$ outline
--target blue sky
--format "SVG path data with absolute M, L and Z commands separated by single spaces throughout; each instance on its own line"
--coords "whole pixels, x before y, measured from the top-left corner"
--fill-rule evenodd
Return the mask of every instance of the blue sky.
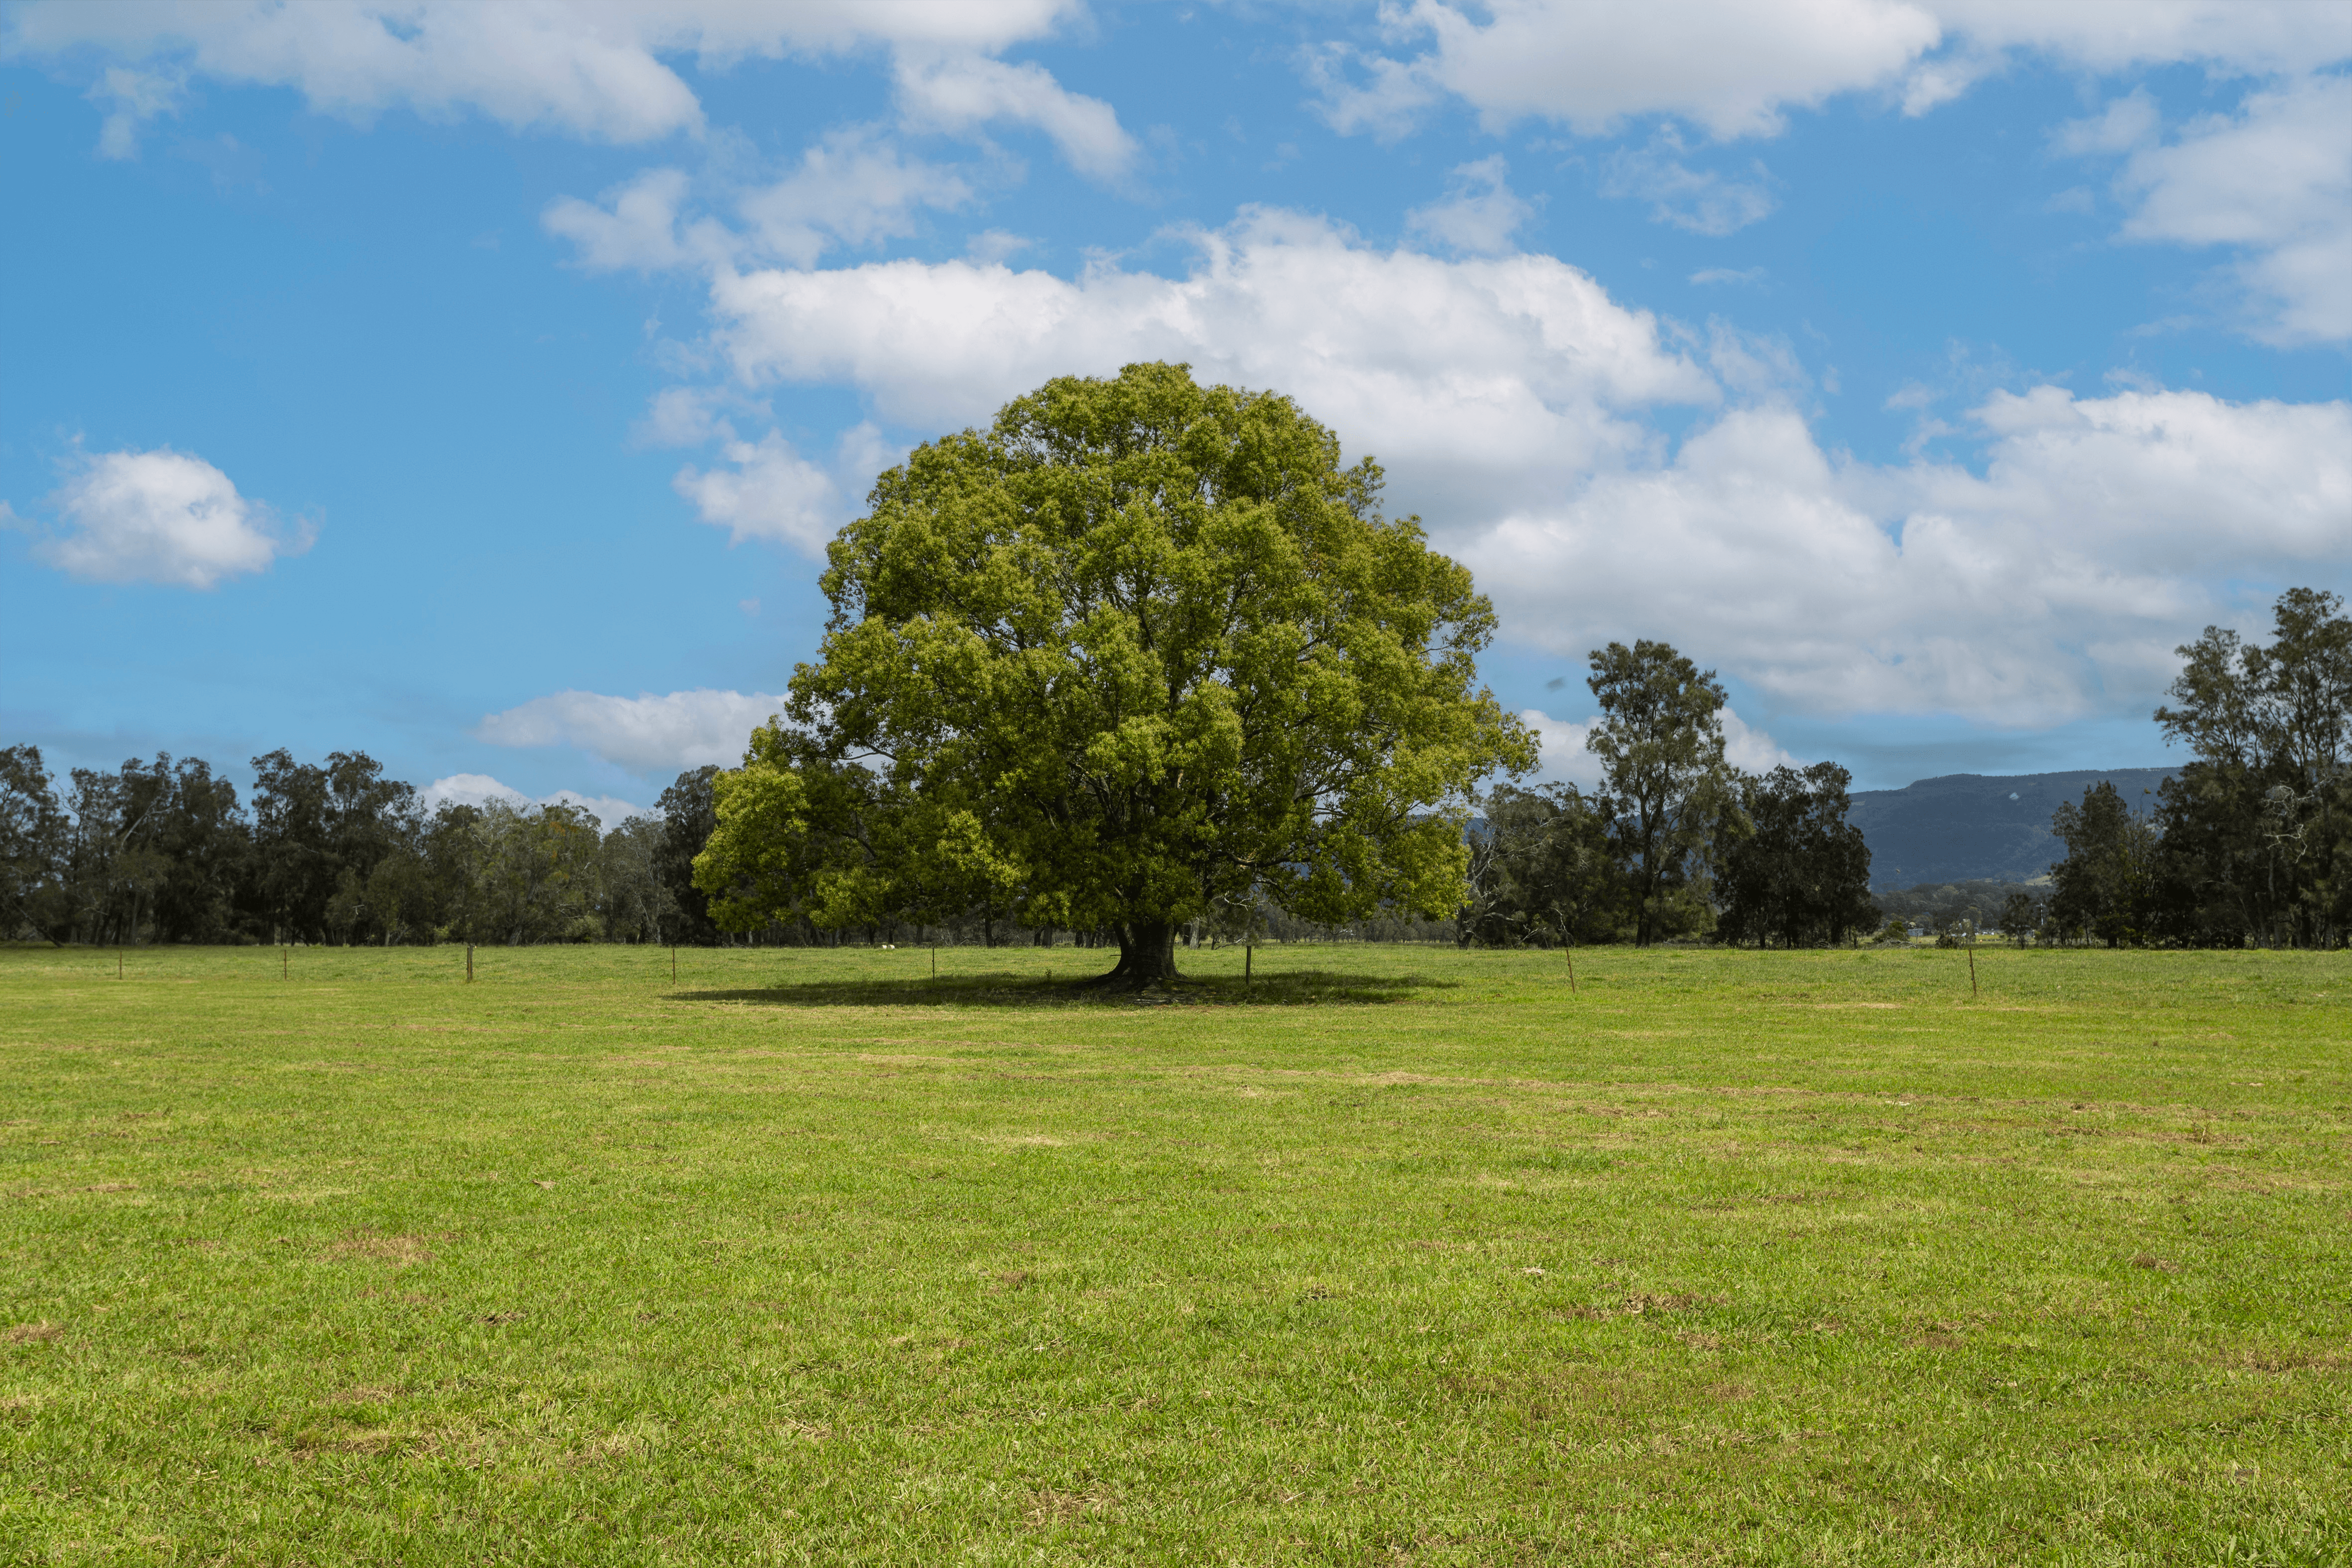
M 322 4 L 0 7 L 0 741 L 38 742 L 55 766 L 360 748 L 442 795 L 579 794 L 614 815 L 699 762 L 729 760 L 820 634 L 817 554 L 883 465 L 1052 375 L 1181 357 L 1205 377 L 1282 389 L 1391 471 L 1391 500 L 1473 568 L 1504 617 L 1486 678 L 1545 733 L 1547 770 L 1582 778 L 1583 651 L 1610 637 L 1664 637 L 1725 674 L 1742 761 L 1836 757 L 1868 788 L 1927 775 L 2166 762 L 2149 717 L 2179 644 L 2211 621 L 2258 632 L 2280 587 L 2352 588 L 2352 5 L 1825 1 L 1800 12 L 1687 0 L 1647 7 L 1002 4 Z

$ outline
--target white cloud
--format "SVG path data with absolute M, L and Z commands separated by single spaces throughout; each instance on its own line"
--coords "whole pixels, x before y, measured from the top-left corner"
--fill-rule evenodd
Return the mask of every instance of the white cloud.
M 1752 178 L 1733 178 L 1713 170 L 1695 170 L 1679 160 L 1679 141 L 1668 134 L 1644 149 L 1620 149 L 1607 163 L 1601 188 L 1604 195 L 1648 200 L 1653 218 L 1701 235 L 1721 237 L 1769 216 L 1777 204 L 1767 182 L 1769 176 L 1760 163 L 1752 166 Z
M 2126 152 L 2151 139 L 2158 129 L 2161 112 L 2155 100 L 2143 89 L 2138 89 L 2110 102 L 2099 115 L 2063 123 L 2053 135 L 2053 149 L 2063 154 L 2079 156 L 2095 153 Z
M 920 207 L 952 209 L 968 205 L 974 196 L 971 186 L 952 171 L 907 157 L 893 144 L 866 126 L 835 130 L 805 153 L 799 167 L 784 179 L 745 195 L 737 205 L 758 251 L 796 266 L 808 267 L 835 244 L 863 246 L 916 232 L 914 214 Z
M 1457 166 L 1449 176 L 1444 198 L 1407 213 L 1406 230 L 1444 248 L 1469 255 L 1500 255 L 1514 251 L 1513 234 L 1534 215 L 1535 205 L 1513 193 L 1507 184 L 1507 165 L 1498 155 Z
M 773 270 L 719 274 L 711 289 L 716 343 L 748 388 L 781 382 L 851 384 L 866 394 L 886 421 L 929 429 L 983 421 L 1005 400 L 1060 374 L 1107 374 L 1139 360 L 1188 360 L 1204 378 L 1283 390 L 1346 437 L 1351 454 L 1374 453 L 1413 479 L 1392 493 L 1401 505 L 1477 516 L 1504 494 L 1561 485 L 1591 468 L 1650 449 L 1655 437 L 1627 412 L 1656 403 L 1711 403 L 1719 394 L 1710 376 L 1664 343 L 1654 317 L 1616 305 L 1591 277 L 1549 256 L 1446 261 L 1405 250 L 1374 251 L 1322 219 L 1255 208 L 1227 229 L 1197 234 L 1195 265 L 1181 279 L 1096 265 L 1076 279 L 965 262 L 890 261 L 816 272 Z
M 227 577 L 266 570 L 278 556 L 300 553 L 311 542 L 307 528 L 289 537 L 273 529 L 268 508 L 243 496 L 222 470 L 194 456 L 165 448 L 119 451 L 82 458 L 51 500 L 72 531 L 41 538 L 32 548 L 39 558 L 80 579 L 112 583 L 148 582 L 208 591 Z
M 1539 709 L 1527 709 L 1518 716 L 1537 735 L 1540 751 L 1537 778 L 1570 782 L 1589 792 L 1603 785 L 1601 765 L 1588 748 L 1588 741 L 1599 720 L 1574 721 L 1555 718 Z M 1720 712 L 1727 762 L 1749 773 L 1763 773 L 1778 766 L 1801 764 L 1764 732 L 1750 726 L 1727 704 Z
M 1689 275 L 1687 281 L 1695 285 L 1736 284 L 1756 284 L 1764 281 L 1768 275 L 1766 268 L 1759 266 L 1742 269 L 1716 268 L 1700 269 Z
M 686 173 L 672 167 L 645 171 L 630 181 L 605 193 L 601 205 L 567 196 L 552 201 L 541 216 L 542 226 L 550 232 L 577 246 L 581 264 L 594 269 L 655 271 L 680 266 L 698 258 L 676 231 L 677 218 L 691 181 Z
M 733 198 L 740 231 L 706 216 L 689 220 L 683 214 L 693 181 L 677 168 L 651 169 L 604 193 L 596 205 L 566 195 L 551 202 L 542 214 L 543 227 L 577 247 L 580 264 L 593 269 L 655 271 L 676 268 L 731 266 L 749 255 L 807 268 L 837 245 L 863 246 L 915 233 L 918 208 L 954 209 L 973 200 L 971 186 L 954 171 L 909 158 L 872 127 L 853 126 L 830 131 L 784 177 L 741 191 Z
M 971 53 L 934 56 L 901 50 L 896 69 L 900 110 L 910 128 L 963 133 L 1000 121 L 1029 125 L 1046 133 L 1073 169 L 1095 180 L 1114 181 L 1129 172 L 1137 157 L 1137 144 L 1118 125 L 1115 110 L 1102 100 L 1067 91 L 1042 67 L 1033 63 L 1013 65 Z
M 840 438 L 831 469 L 803 458 L 788 440 L 772 429 L 757 442 L 730 438 L 722 447 L 728 468 L 683 468 L 672 481 L 677 493 L 694 503 L 704 521 L 730 528 L 731 543 L 760 538 L 789 545 L 820 559 L 826 544 L 847 518 L 848 497 L 862 494 L 872 477 L 898 457 L 872 424 L 856 426 Z
M 734 426 L 721 410 L 743 405 L 743 400 L 716 387 L 672 386 L 658 392 L 652 400 L 646 417 L 634 427 L 633 437 L 639 445 L 660 447 L 698 447 L 718 439 L 734 440 Z
M 1539 709 L 1523 710 L 1518 716 L 1537 736 L 1540 755 L 1536 778 L 1571 783 L 1587 791 L 1597 789 L 1603 783 L 1600 761 L 1588 750 L 1588 741 L 1595 721 L 1556 719 Z
M 2119 192 L 2137 205 L 2121 231 L 2126 238 L 2192 246 L 2231 246 L 2246 253 L 2232 271 L 2249 299 L 2257 335 L 2281 342 L 2340 342 L 2352 337 L 2352 76 L 2306 79 L 2249 95 L 2238 114 L 2208 116 L 2190 123 L 2168 144 L 2149 141 L 2152 123 L 2134 111 L 2126 125 L 2137 133 L 2120 145 L 2135 147 L 2117 181 Z
M 105 158 L 121 160 L 137 156 L 138 136 L 147 121 L 163 114 L 177 112 L 185 85 L 179 72 L 169 70 L 144 71 L 115 65 L 103 70 L 87 96 L 108 109 L 100 129 L 98 151 Z
M 602 829 L 610 832 L 632 816 L 654 816 L 654 812 L 615 796 L 591 796 L 566 788 L 545 796 L 533 797 L 487 774 L 460 773 L 436 780 L 418 792 L 420 802 L 429 813 L 446 804 L 483 806 L 496 801 L 520 810 L 556 804 L 577 807 L 596 817 Z
M 751 731 L 782 709 L 786 699 L 781 695 L 705 689 L 629 698 L 572 690 L 537 698 L 502 712 L 485 716 L 476 728 L 476 736 L 495 744 L 517 747 L 571 745 L 638 774 L 654 776 L 709 763 L 739 765 Z
M 362 121 L 398 105 L 436 119 L 473 111 L 516 128 L 544 128 L 597 140 L 628 143 L 702 127 L 702 108 L 688 84 L 659 56 L 692 55 L 708 70 L 741 58 L 826 54 L 873 45 L 931 53 L 946 50 L 992 51 L 1047 34 L 1077 9 L 1076 0 L 917 0 L 883 5 L 855 0 L 797 0 L 792 5 L 745 5 L 737 0 L 592 0 L 484 5 L 473 0 L 165 1 L 96 5 L 68 0 L 39 0 L 9 12 L 0 53 L 55 57 L 91 45 L 116 57 L 234 83 L 295 87 L 316 110 Z
M 1661 112 L 1689 120 L 1718 137 L 1774 133 L 1785 106 L 1816 103 L 1837 92 L 1892 79 L 1938 41 L 1938 24 L 1920 7 L 1866 0 L 1818 0 L 1801 7 L 1768 7 L 1725 0 L 1610 6 L 1556 0 L 1491 0 L 1483 24 L 1465 9 L 1436 0 L 1384 11 L 1393 35 L 1428 38 L 1430 48 L 1409 60 L 1370 58 L 1364 87 L 1342 87 L 1327 76 L 1325 111 L 1337 130 L 1393 129 L 1420 108 L 1448 93 L 1467 100 L 1494 132 L 1527 117 L 1565 121 L 1580 134 L 1605 134 L 1626 118 Z
M 719 272 L 712 280 L 713 343 L 747 398 L 779 381 L 847 387 L 862 395 L 882 420 L 927 431 L 984 421 L 1002 402 L 1057 374 L 1108 374 L 1137 359 L 1187 360 L 1202 379 L 1279 389 L 1390 470 L 1391 508 L 1423 512 L 1440 544 L 1472 563 L 1514 639 L 1578 657 L 1610 637 L 1664 637 L 1797 710 L 1955 711 L 1994 722 L 2044 723 L 2154 692 L 2171 664 L 2169 649 L 2218 612 L 2221 584 L 2338 581 L 2352 552 L 2352 406 L 2227 402 L 2201 395 L 2129 386 L 2093 398 L 2050 387 L 1985 396 L 1950 428 L 1982 466 L 1921 461 L 1875 467 L 1824 453 L 1795 405 L 1810 390 L 1789 344 L 1716 330 L 1705 342 L 1618 304 L 1585 275 L 1547 256 L 1451 259 L 1370 247 L 1324 220 L 1259 209 L 1196 239 L 1195 261 L 1172 279 L 1099 263 L 1074 279 L 962 262 L 886 261 L 826 271 Z M 705 508 L 713 521 L 814 547 L 846 509 L 850 460 L 823 465 L 774 440 L 742 444 Z M 1672 448 L 1651 416 L 1674 403 L 1718 409 Z
M 1732 765 L 1750 773 L 1763 773 L 1780 766 L 1801 766 L 1798 759 L 1780 746 L 1767 733 L 1748 724 L 1728 704 L 1720 713 L 1725 736 L 1727 759 Z
M 1698 126 L 1718 139 L 1778 133 L 1787 109 L 1814 106 L 1842 92 L 1900 90 L 1906 110 L 1916 114 L 1959 95 L 2016 51 L 2102 72 L 2165 62 L 2195 62 L 2219 71 L 2261 75 L 2313 68 L 2352 55 L 2352 6 L 2252 0 L 2134 0 L 2131 4 L 2052 5 L 2042 0 L 1812 0 L 1802 5 L 1760 6 L 1739 0 L 1661 0 L 1645 5 L 1594 5 L 1583 0 L 1493 0 L 1474 8 L 1447 0 L 1413 0 L 1381 11 L 1392 44 L 1421 49 L 1404 58 L 1329 47 L 1309 53 L 1309 73 L 1335 129 L 1399 135 L 1425 109 L 1450 95 L 1466 100 L 1496 132 L 1528 117 L 1562 122 L 1581 134 L 1605 134 L 1629 118 L 1665 114 Z
M 1517 636 L 1571 657 L 1609 637 L 1664 637 L 1778 698 L 1817 712 L 1953 711 L 1990 722 L 2044 724 L 2080 715 L 2103 700 L 2152 693 L 2171 670 L 2170 650 L 2216 608 L 2207 584 L 2231 578 L 2329 581 L 2352 556 L 2352 405 L 2229 404 L 2195 392 L 2128 393 L 2091 400 L 2043 386 L 2023 395 L 1997 395 L 1971 414 L 1990 451 L 1983 475 L 1937 463 L 1880 468 L 1832 459 L 1792 410 L 1775 403 L 1736 409 L 1689 439 L 1669 465 L 1598 476 L 1573 498 L 1505 518 L 1457 544 Z

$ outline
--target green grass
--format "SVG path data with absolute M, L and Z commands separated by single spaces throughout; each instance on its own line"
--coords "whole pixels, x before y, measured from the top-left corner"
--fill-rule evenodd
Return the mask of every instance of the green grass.
M 2352 1562 L 2352 956 L 1980 952 L 1975 998 L 1962 952 L 1580 952 L 1572 995 L 1561 956 L 1329 946 L 1265 950 L 1248 998 L 1231 952 L 1189 958 L 1208 983 L 1164 1005 L 1076 997 L 1045 984 L 1107 965 L 1107 954 L 977 950 L 868 952 L 682 952 L 609 949 L 482 950 L 470 987 L 457 950 L 298 951 L 0 951 L 0 1561 L 40 1563 L 2306 1563 Z

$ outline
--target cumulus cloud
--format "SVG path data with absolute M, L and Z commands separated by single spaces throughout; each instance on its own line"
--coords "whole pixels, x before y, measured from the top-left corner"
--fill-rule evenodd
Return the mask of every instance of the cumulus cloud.
M 1664 338 L 1654 316 L 1616 304 L 1590 276 L 1549 256 L 1444 260 L 1407 250 L 1378 251 L 1323 219 L 1252 208 L 1229 228 L 1194 234 L 1195 262 L 1178 279 L 1097 264 L 1075 279 L 970 262 L 889 261 L 822 271 L 720 272 L 713 280 L 714 342 L 748 390 L 780 382 L 850 384 L 866 395 L 886 421 L 927 429 L 984 421 L 1001 403 L 1057 374 L 1108 374 L 1126 362 L 1186 360 L 1205 378 L 1283 390 L 1345 436 L 1354 454 L 1374 453 L 1412 481 L 1394 493 L 1402 505 L 1472 512 L 1651 448 L 1656 437 L 1632 412 L 1660 403 L 1712 403 L 1717 383 Z
M 2169 143 L 2155 141 L 2153 116 L 2126 98 L 2098 121 L 2107 135 L 2084 150 L 2132 150 L 2117 181 L 2118 191 L 2134 207 L 2122 230 L 2126 238 L 2194 247 L 2231 246 L 2244 255 L 2231 270 L 2247 297 L 2256 334 L 2281 342 L 2340 342 L 2352 337 L 2352 77 L 2337 75 L 2303 79 L 2249 94 L 2237 114 L 2205 116 L 2186 125 Z
M 1078 8 L 1076 0 L 948 0 L 881 5 L 855 0 L 798 0 L 791 5 L 744 5 L 730 0 L 588 0 L 584 4 L 478 4 L 473 0 L 162 1 L 139 5 L 88 5 L 71 0 L 37 0 L 8 14 L 0 52 L 54 57 L 90 46 L 132 62 L 229 82 L 296 88 L 315 110 L 362 121 L 397 105 L 435 119 L 472 112 L 517 128 L 536 128 L 621 143 L 701 129 L 702 109 L 693 91 L 661 57 L 691 56 L 712 70 L 746 56 L 823 55 L 874 45 L 934 55 L 967 50 L 983 54 L 1047 34 Z M 153 112 L 136 98 L 121 113 Z
M 1172 279 L 1098 264 L 1074 279 L 962 262 L 881 262 L 821 272 L 719 272 L 712 282 L 713 344 L 738 374 L 738 396 L 782 382 L 849 386 L 892 423 L 927 430 L 983 421 L 1001 402 L 1058 373 L 1106 374 L 1134 359 L 1189 360 L 1202 378 L 1279 388 L 1390 468 L 1391 505 L 1424 513 L 1439 542 L 1474 565 L 1515 639 L 1577 657 L 1608 637 L 1664 636 L 1794 709 L 1817 712 L 1955 711 L 1993 722 L 2051 723 L 2160 686 L 2173 647 L 2215 612 L 2215 583 L 2328 580 L 2352 554 L 2352 409 L 2342 404 L 2239 403 L 2148 386 L 2085 398 L 2052 386 L 1987 396 L 1950 431 L 1979 463 L 1861 464 L 1822 450 L 1796 405 L 1806 382 L 1788 346 L 1719 331 L 1700 343 L 1616 303 L 1589 277 L 1549 257 L 1444 258 L 1371 247 L 1323 220 L 1260 209 L 1196 238 L 1195 261 Z M 714 521 L 814 547 L 845 510 L 846 461 L 822 468 L 780 442 L 743 443 L 704 510 Z M 1677 403 L 1706 413 L 1676 448 L 1657 434 L 1654 413 Z
M 833 131 L 804 153 L 800 165 L 783 179 L 748 193 L 738 203 L 749 242 L 761 253 L 802 268 L 813 265 L 825 250 L 840 244 L 861 247 L 914 233 L 918 208 L 953 209 L 971 204 L 974 194 L 969 183 L 951 170 L 905 156 L 897 146 L 867 126 Z
M 703 689 L 659 695 L 645 692 L 635 699 L 572 689 L 537 698 L 499 713 L 484 716 L 474 731 L 478 737 L 495 744 L 516 747 L 570 745 L 643 776 L 656 776 L 711 763 L 739 765 L 751 731 L 782 709 L 786 700 L 782 695 Z
M 1322 109 L 1336 130 L 1395 130 L 1416 110 L 1448 95 L 1465 100 L 1494 132 L 1527 117 L 1561 121 L 1583 134 L 1604 134 L 1630 117 L 1663 112 L 1688 120 L 1719 137 L 1773 133 L 1786 106 L 1817 103 L 1830 95 L 1893 78 L 1938 41 L 1937 22 L 1919 7 L 1860 0 L 1825 0 L 1800 8 L 1765 8 L 1722 0 L 1602 7 L 1558 0 L 1495 0 L 1476 13 L 1441 0 L 1419 0 L 1384 14 L 1397 40 L 1425 39 L 1427 49 L 1407 60 L 1377 55 L 1360 60 L 1360 84 L 1326 66 Z
M 1103 100 L 1066 91 L 1043 67 L 1031 63 L 1014 65 L 971 53 L 928 57 L 902 50 L 896 69 L 900 110 L 911 129 L 967 132 L 994 122 L 1023 123 L 1046 133 L 1073 169 L 1095 180 L 1113 181 L 1129 173 L 1139 148 L 1118 123 L 1114 109 Z
M 1556 718 L 1541 710 L 1529 708 L 1521 711 L 1518 717 L 1536 733 L 1540 750 L 1537 778 L 1571 783 L 1589 792 L 1603 784 L 1601 764 L 1588 748 L 1588 741 L 1599 720 L 1578 721 Z M 1762 773 L 1781 765 L 1802 765 L 1767 734 L 1748 724 L 1728 705 L 1720 711 L 1727 762 L 1749 773 Z
M 1518 716 L 1537 736 L 1539 753 L 1537 779 L 1567 782 L 1588 791 L 1599 788 L 1603 779 L 1599 762 L 1587 747 L 1594 721 L 1556 719 L 1543 710 L 1530 708 L 1521 711 Z
M 1969 416 L 1989 450 L 1983 473 L 1949 464 L 1864 465 L 1824 454 L 1796 411 L 1778 402 L 1734 409 L 1690 438 L 1669 464 L 1597 476 L 1575 496 L 1505 518 L 1456 542 L 1517 636 L 1573 658 L 1603 638 L 1663 635 L 1790 704 L 1820 712 L 1952 711 L 1993 723 L 2040 725 L 2079 716 L 2106 699 L 2153 692 L 2171 668 L 2170 649 L 2216 608 L 2207 584 L 2232 578 L 2330 580 L 2352 556 L 2352 405 L 2231 404 L 2199 393 L 2131 392 L 2088 399 L 2049 386 L 1990 398 Z
M 1958 95 L 2015 52 L 2101 71 L 2168 62 L 2194 62 L 2220 71 L 2263 75 L 2309 69 L 2352 55 L 2352 7 L 2252 0 L 2143 0 L 2130 5 L 2055 5 L 2030 0 L 1821 0 L 1801 6 L 1761 7 L 1734 0 L 1666 0 L 1641 6 L 1597 6 L 1580 0 L 1491 0 L 1475 7 L 1450 0 L 1415 0 L 1382 11 L 1392 48 L 1417 52 L 1364 52 L 1332 45 L 1309 53 L 1309 72 L 1334 128 L 1397 136 L 1429 107 L 1452 97 L 1470 104 L 1492 131 L 1530 117 L 1566 124 L 1580 134 L 1604 134 L 1636 116 L 1672 115 L 1722 139 L 1778 133 L 1787 111 L 1853 91 L 1895 91 L 1915 114 Z
M 727 466 L 703 469 L 688 464 L 673 479 L 674 489 L 695 505 L 703 521 L 730 529 L 731 543 L 758 538 L 788 545 L 820 559 L 826 543 L 848 518 L 847 500 L 896 456 L 875 426 L 864 424 L 843 435 L 829 468 L 806 459 L 778 432 L 771 431 L 757 442 L 729 438 L 722 448 Z
M 1503 255 L 1515 249 L 1512 235 L 1534 215 L 1534 205 L 1513 193 L 1507 184 L 1507 165 L 1498 155 L 1457 166 L 1449 176 L 1444 199 L 1407 213 L 1406 231 L 1444 248 L 1470 255 Z
M 676 231 L 679 208 L 691 183 L 688 174 L 676 168 L 656 168 L 604 193 L 600 205 L 571 197 L 557 198 L 542 212 L 542 226 L 551 233 L 573 243 L 581 264 L 593 269 L 656 271 L 683 265 L 698 256 Z M 703 259 L 717 259 L 716 255 L 705 251 Z
M 609 831 L 633 816 L 651 816 L 654 812 L 615 796 L 592 796 L 567 788 L 544 796 L 531 796 L 487 774 L 460 773 L 436 780 L 419 791 L 419 799 L 428 813 L 448 804 L 484 806 L 495 801 L 521 811 L 543 805 L 562 805 L 578 808 L 597 818 L 601 827 Z
M 596 204 L 568 196 L 556 199 L 542 212 L 542 227 L 576 246 L 579 263 L 592 269 L 656 271 L 677 268 L 731 265 L 744 258 L 772 259 L 807 268 L 837 245 L 863 246 L 915 233 L 919 208 L 951 209 L 968 205 L 975 195 L 967 181 L 952 170 L 906 156 L 897 145 L 870 126 L 836 128 L 805 151 L 797 165 L 777 181 L 753 184 L 732 195 L 737 222 L 732 227 L 708 215 L 689 218 L 686 211 L 693 181 L 675 167 L 647 170 L 604 194 Z
M 42 535 L 32 547 L 36 556 L 79 579 L 112 583 L 147 582 L 208 591 L 228 577 L 266 570 L 278 556 L 300 553 L 311 542 L 307 527 L 289 535 L 275 527 L 268 508 L 240 494 L 227 475 L 201 458 L 163 447 L 146 451 L 126 450 L 81 458 L 51 500 L 68 531 Z

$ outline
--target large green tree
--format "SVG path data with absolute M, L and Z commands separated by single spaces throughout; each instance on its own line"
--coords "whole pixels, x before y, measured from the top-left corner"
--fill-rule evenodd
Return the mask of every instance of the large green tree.
M 1384 907 L 1439 916 L 1461 901 L 1468 793 L 1485 777 L 1533 765 L 1533 740 L 1475 681 L 1474 660 L 1495 622 L 1465 568 L 1427 548 L 1417 519 L 1383 516 L 1375 464 L 1341 465 L 1339 439 L 1280 395 L 1195 384 L 1186 366 L 1150 363 L 1107 379 L 1060 378 L 1005 406 L 992 426 L 928 443 L 876 482 L 868 509 L 831 543 L 823 585 L 834 609 L 819 658 L 794 674 L 788 722 L 759 731 L 744 766 L 716 780 L 718 827 L 697 866 L 717 919 L 741 927 L 794 910 L 833 926 L 986 909 L 1033 925 L 1116 931 L 1119 979 L 1140 984 L 1172 974 L 1176 927 L 1254 900 L 1318 922 L 1356 919 Z

